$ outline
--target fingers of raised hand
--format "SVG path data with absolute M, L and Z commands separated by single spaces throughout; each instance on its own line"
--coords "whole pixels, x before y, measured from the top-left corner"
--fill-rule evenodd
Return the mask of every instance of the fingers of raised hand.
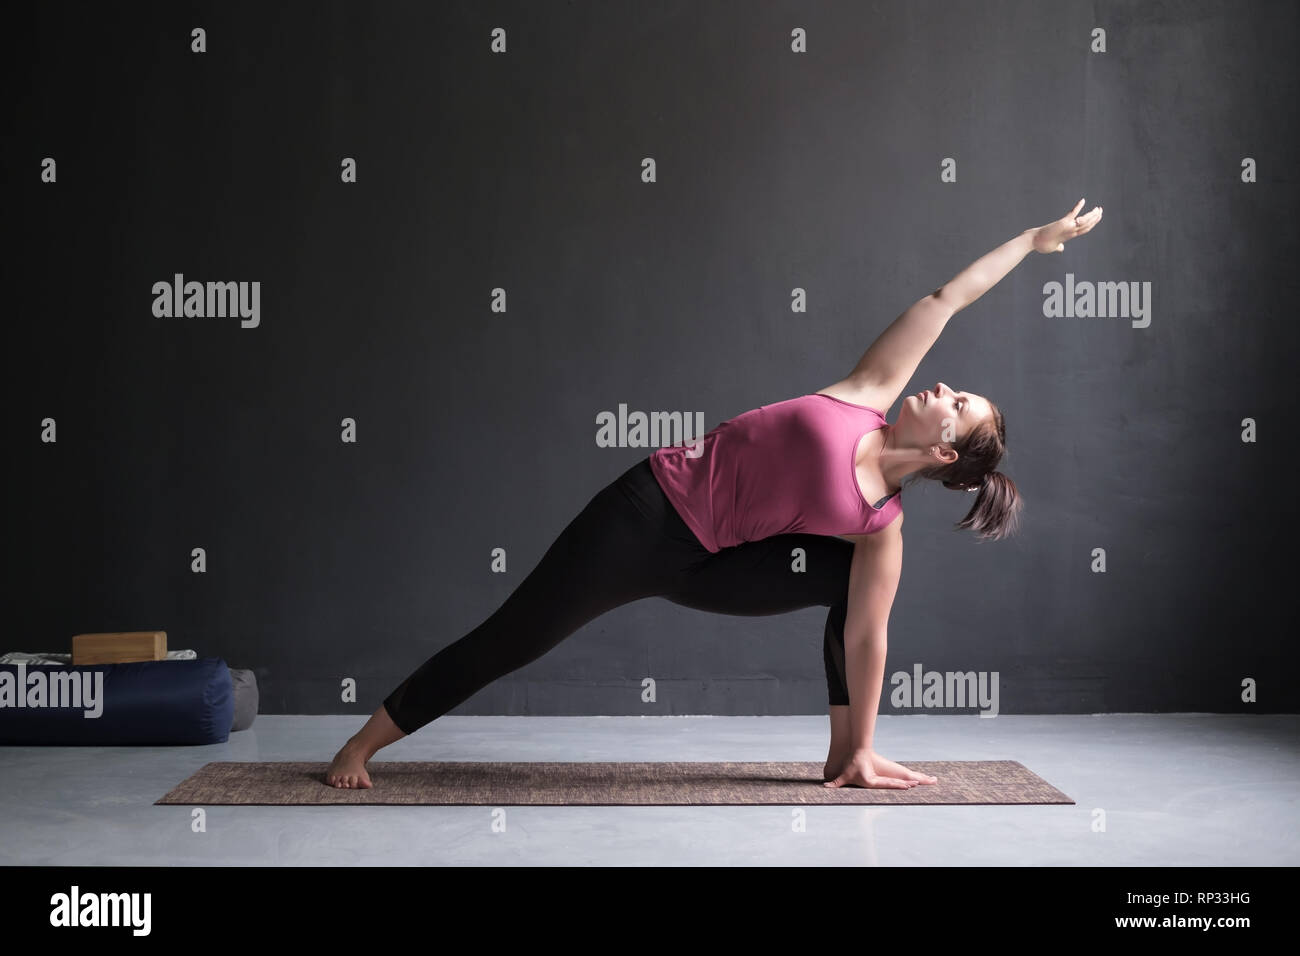
M 1102 217 L 1103 207 L 1098 206 L 1085 215 L 1074 220 L 1074 225 L 1072 229 L 1072 236 L 1076 236 L 1081 235 L 1089 231 Z

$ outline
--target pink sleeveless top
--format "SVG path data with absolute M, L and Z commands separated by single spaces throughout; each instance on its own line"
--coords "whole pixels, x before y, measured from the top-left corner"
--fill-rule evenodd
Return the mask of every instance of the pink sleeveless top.
M 650 465 L 667 498 L 709 552 L 784 533 L 798 532 L 824 535 L 871 534 L 890 524 L 901 511 L 901 492 L 893 494 L 879 509 L 865 500 L 858 485 L 855 460 L 860 438 L 888 424 L 880 411 L 817 392 L 750 410 L 715 427 L 692 446 L 677 445 L 656 449 L 650 456 Z

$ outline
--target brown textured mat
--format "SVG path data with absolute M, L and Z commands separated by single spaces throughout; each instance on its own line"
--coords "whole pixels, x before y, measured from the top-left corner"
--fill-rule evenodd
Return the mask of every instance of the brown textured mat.
M 336 789 L 323 784 L 327 763 L 281 762 L 210 762 L 157 801 L 155 805 L 582 805 L 586 806 L 924 804 L 1074 804 L 1072 799 L 1015 761 L 901 761 L 906 767 L 938 777 L 938 783 L 901 790 L 822 787 L 822 762 L 373 762 L 368 766 L 374 788 L 362 790 Z

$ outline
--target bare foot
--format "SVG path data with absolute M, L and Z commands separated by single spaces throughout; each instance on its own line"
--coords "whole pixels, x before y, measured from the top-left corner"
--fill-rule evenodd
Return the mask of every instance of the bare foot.
M 325 783 L 336 788 L 361 789 L 372 789 L 372 783 L 365 766 L 367 756 L 363 750 L 350 740 L 337 753 L 326 774 Z

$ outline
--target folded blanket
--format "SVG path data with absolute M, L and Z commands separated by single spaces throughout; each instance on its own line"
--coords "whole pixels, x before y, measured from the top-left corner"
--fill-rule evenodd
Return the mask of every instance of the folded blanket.
M 31 664 L 71 665 L 72 659 L 71 653 L 63 653 L 41 652 L 36 653 L 20 652 L 8 652 L 0 656 L 0 664 L 16 664 L 20 663 Z M 167 652 L 166 660 L 192 660 L 197 659 L 197 653 L 193 650 L 175 650 Z

